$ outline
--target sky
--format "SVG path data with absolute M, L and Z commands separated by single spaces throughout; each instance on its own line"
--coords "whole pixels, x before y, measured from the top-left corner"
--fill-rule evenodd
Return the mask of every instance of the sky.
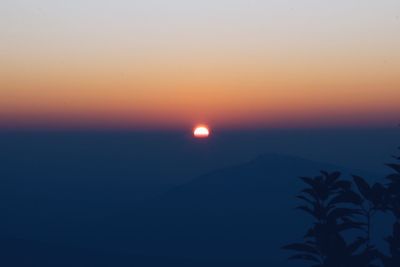
M 400 1 L 396 0 L 324 0 L 204 0 L 200 1 L 180 0 L 113 1 L 91 0 L 15 0 L 0 2 L 0 127 L 78 127 L 171 128 L 190 127 L 200 122 L 216 127 L 296 127 L 349 126 L 393 126 L 400 122 Z

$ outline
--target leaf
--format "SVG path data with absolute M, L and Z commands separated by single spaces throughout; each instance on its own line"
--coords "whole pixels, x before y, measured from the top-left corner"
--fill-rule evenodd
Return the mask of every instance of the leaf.
M 398 173 L 400 173 L 400 164 L 384 164 L 387 166 L 391 168 L 397 172 Z
M 344 190 L 350 190 L 351 186 L 351 182 L 342 180 L 341 181 L 337 181 L 335 184 L 336 187 Z
M 320 172 L 322 175 L 327 177 L 328 175 L 329 177 L 329 173 L 326 171 L 321 170 Z
M 330 174 L 326 174 L 327 178 L 326 183 L 328 185 L 332 184 L 340 178 L 341 174 L 340 172 L 334 172 Z
M 392 157 L 397 160 L 400 160 L 400 156 L 395 156 L 393 155 Z
M 355 253 L 362 245 L 366 243 L 367 240 L 364 238 L 360 238 L 360 237 L 348 246 L 348 250 L 349 250 L 351 254 Z
M 301 192 L 305 193 L 309 195 L 315 199 L 316 200 L 318 200 L 319 199 L 317 194 L 316 193 L 313 189 L 308 188 L 301 191 Z
M 359 210 L 355 209 L 345 208 L 337 208 L 328 214 L 328 221 L 332 221 L 345 217 L 351 217 L 357 214 L 362 214 Z
M 391 181 L 396 183 L 400 183 L 400 174 L 391 174 L 387 176 L 386 179 L 390 180 Z
M 386 190 L 380 183 L 375 183 L 371 189 L 371 200 L 375 207 L 380 208 L 378 207 L 383 207 L 385 206 Z
M 321 202 L 317 202 L 315 206 L 314 204 L 314 212 L 321 218 L 325 218 L 327 213 L 328 213 L 328 209 L 323 205 L 322 206 Z
M 330 201 L 329 205 L 333 205 L 339 203 L 351 203 L 357 205 L 363 204 L 362 203 L 362 198 L 356 193 L 352 191 L 345 191 L 336 196 Z
M 370 187 L 366 181 L 361 177 L 359 176 L 355 176 L 354 174 L 353 179 L 356 184 L 359 191 L 365 199 L 371 201 L 371 191 Z
M 305 234 L 304 238 L 308 238 L 313 237 L 315 236 L 315 232 L 314 228 L 309 228 L 311 229 L 308 229 L 306 234 Z M 314 241 L 312 241 L 308 241 L 306 242 L 312 244 L 310 243 Z
M 340 232 L 349 230 L 354 229 L 361 229 L 366 224 L 357 222 L 350 221 L 346 221 L 346 222 L 341 223 L 337 225 L 337 231 Z
M 318 185 L 318 182 L 315 180 L 309 177 L 300 177 L 301 180 L 303 180 L 303 182 L 309 185 L 313 188 L 315 189 Z

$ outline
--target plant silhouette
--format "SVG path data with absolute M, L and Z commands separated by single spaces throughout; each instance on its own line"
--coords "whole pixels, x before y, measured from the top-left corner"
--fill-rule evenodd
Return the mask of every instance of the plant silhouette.
M 358 253 L 362 245 L 366 242 L 365 238 L 360 237 L 351 243 L 347 243 L 343 236 L 343 232 L 353 229 L 361 229 L 364 224 L 355 220 L 356 215 L 362 215 L 362 211 L 359 208 L 362 202 L 360 196 L 351 190 L 351 182 L 344 180 L 340 178 L 341 174 L 338 172 L 331 173 L 321 172 L 321 175 L 313 178 L 305 177 L 300 178 L 309 186 L 302 190 L 300 195 L 296 197 L 300 199 L 306 204 L 297 207 L 312 216 L 314 220 L 313 226 L 309 229 L 304 237 L 305 242 L 290 244 L 282 248 L 296 252 L 290 259 L 304 260 L 312 262 L 312 266 L 330 267 L 349 266 L 367 266 L 373 259 L 367 258 L 364 252 Z
M 296 197 L 304 203 L 296 208 L 312 216 L 313 224 L 306 232 L 303 242 L 288 244 L 283 249 L 296 252 L 288 259 L 308 261 L 312 267 L 372 267 L 376 266 L 393 267 L 400 267 L 400 163 L 386 164 L 395 172 L 386 177 L 389 182 L 387 184 L 375 183 L 371 186 L 364 178 L 354 175 L 352 181 L 343 180 L 339 172 L 328 173 L 322 171 L 320 175 L 312 178 L 308 177 L 300 177 L 307 187 Z M 374 217 L 380 212 L 384 213 L 388 212 L 392 213 L 395 219 L 393 223 L 391 235 L 384 238 L 388 245 L 390 251 L 386 254 L 379 250 L 372 244 L 371 229 Z M 346 234 L 347 230 L 352 232 L 351 239 Z M 400 157 L 394 157 L 399 162 Z
M 385 238 L 389 246 L 389 255 L 381 255 L 382 261 L 385 267 L 396 267 L 400 266 L 400 163 L 392 163 L 387 165 L 395 172 L 386 177 L 389 182 L 386 186 L 387 208 L 393 215 L 395 219 L 392 228 L 392 234 Z M 398 157 L 393 157 L 399 162 L 400 157 L 396 156 Z

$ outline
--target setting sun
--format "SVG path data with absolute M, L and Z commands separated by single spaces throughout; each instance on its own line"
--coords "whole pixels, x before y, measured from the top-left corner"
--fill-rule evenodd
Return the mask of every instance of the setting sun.
M 199 138 L 206 138 L 208 137 L 210 132 L 208 128 L 205 126 L 198 126 L 194 129 L 193 133 L 194 137 Z

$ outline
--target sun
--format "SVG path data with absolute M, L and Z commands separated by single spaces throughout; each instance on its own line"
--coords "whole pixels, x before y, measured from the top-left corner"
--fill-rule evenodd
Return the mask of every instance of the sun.
M 196 126 L 193 131 L 193 133 L 194 137 L 199 138 L 205 138 L 209 137 L 210 132 L 209 128 L 203 125 L 199 125 L 201 126 Z

